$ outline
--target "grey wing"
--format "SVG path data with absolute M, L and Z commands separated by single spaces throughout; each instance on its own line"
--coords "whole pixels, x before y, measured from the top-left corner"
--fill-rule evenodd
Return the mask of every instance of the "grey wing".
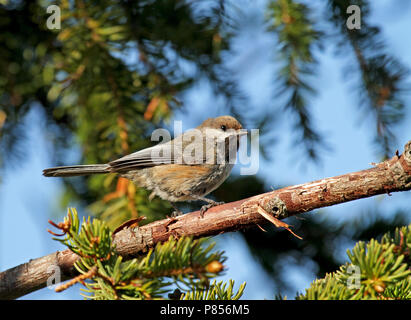
M 114 172 L 126 172 L 130 170 L 136 169 L 140 169 L 146 167 L 150 167 L 163 164 L 168 164 L 173 163 L 172 144 L 168 143 L 164 143 L 148 148 L 140 150 L 113 161 L 109 163 L 109 164 Z
M 185 148 L 190 144 L 190 141 L 185 141 L 182 135 L 171 141 L 138 151 L 113 161 L 109 163 L 109 164 L 114 172 L 126 172 L 135 169 L 141 169 L 145 167 L 150 167 L 159 165 L 180 163 L 193 164 L 201 164 L 205 162 L 206 157 L 205 152 L 201 153 L 199 158 L 190 158 L 187 163 L 187 158 L 183 156 Z M 202 149 L 206 144 L 201 144 L 200 148 Z

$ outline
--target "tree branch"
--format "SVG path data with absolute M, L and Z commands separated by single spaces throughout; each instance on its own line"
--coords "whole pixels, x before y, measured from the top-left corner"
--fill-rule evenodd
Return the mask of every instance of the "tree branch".
M 277 219 L 282 219 L 318 208 L 324 207 L 381 194 L 411 190 L 411 140 L 405 146 L 403 154 L 397 154 L 391 159 L 380 163 L 369 169 L 299 185 L 288 187 L 215 207 L 208 210 L 201 219 L 199 210 L 174 218 L 170 218 L 156 221 L 141 227 L 123 229 L 113 235 L 118 253 L 126 257 L 131 257 L 144 252 L 159 242 L 166 241 L 171 235 L 179 237 L 184 235 L 198 238 L 241 229 L 268 221 L 257 212 L 260 207 Z M 14 299 L 39 289 L 46 287 L 48 278 L 55 272 L 55 266 L 59 267 L 62 282 L 76 275 L 73 265 L 78 257 L 68 249 L 33 260 L 0 273 L 0 299 Z

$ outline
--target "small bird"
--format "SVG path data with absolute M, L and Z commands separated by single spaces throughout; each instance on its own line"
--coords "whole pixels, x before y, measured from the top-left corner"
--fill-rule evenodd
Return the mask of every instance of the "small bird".
M 242 126 L 233 116 L 221 116 L 216 118 L 210 118 L 194 129 L 189 130 L 170 141 L 148 148 L 140 150 L 106 164 L 78 165 L 49 168 L 42 171 L 43 175 L 49 177 L 61 177 L 110 173 L 115 173 L 134 182 L 138 186 L 152 191 L 149 197 L 150 201 L 155 195 L 170 202 L 174 209 L 173 216 L 182 214 L 174 202 L 201 200 L 209 204 L 202 206 L 200 211 L 201 217 L 209 208 L 223 203 L 204 197 L 220 186 L 229 175 L 234 165 L 236 154 L 238 150 L 240 136 L 247 134 L 246 130 L 242 130 Z

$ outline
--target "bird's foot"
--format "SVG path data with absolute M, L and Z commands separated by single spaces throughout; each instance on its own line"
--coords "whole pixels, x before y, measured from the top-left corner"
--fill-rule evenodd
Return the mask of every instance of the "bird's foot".
M 183 215 L 183 212 L 179 209 L 175 203 L 171 202 L 169 202 L 171 206 L 172 206 L 174 210 L 171 214 L 171 218 L 172 216 L 173 218 L 178 216 Z
M 206 205 L 203 205 L 200 210 L 200 215 L 202 219 L 204 217 L 204 213 L 209 209 L 216 206 L 224 204 L 226 202 L 219 202 L 213 201 L 215 202 L 212 202 Z
M 176 217 L 184 214 L 183 213 L 181 210 L 175 210 L 171 213 L 171 217 Z

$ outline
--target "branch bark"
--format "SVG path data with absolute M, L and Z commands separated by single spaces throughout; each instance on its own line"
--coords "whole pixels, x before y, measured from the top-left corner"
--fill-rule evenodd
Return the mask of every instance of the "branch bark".
M 114 235 L 114 240 L 118 253 L 126 257 L 131 257 L 147 251 L 159 242 L 166 241 L 170 235 L 179 237 L 184 235 L 198 238 L 238 230 L 268 221 L 258 212 L 258 208 L 263 209 L 277 219 L 282 219 L 315 209 L 367 197 L 394 192 L 411 190 L 411 140 L 405 146 L 404 151 L 401 155 L 397 154 L 389 160 L 376 164 L 372 168 L 356 172 L 289 187 L 262 194 L 209 209 L 201 219 L 199 210 L 175 218 L 156 221 L 141 227 L 123 229 Z M 33 260 L 0 273 L 0 299 L 14 299 L 39 289 L 44 288 L 47 284 L 47 279 L 52 276 L 56 266 L 60 268 L 61 276 L 61 281 L 74 277 L 76 273 L 73 266 L 78 257 L 68 249 Z

